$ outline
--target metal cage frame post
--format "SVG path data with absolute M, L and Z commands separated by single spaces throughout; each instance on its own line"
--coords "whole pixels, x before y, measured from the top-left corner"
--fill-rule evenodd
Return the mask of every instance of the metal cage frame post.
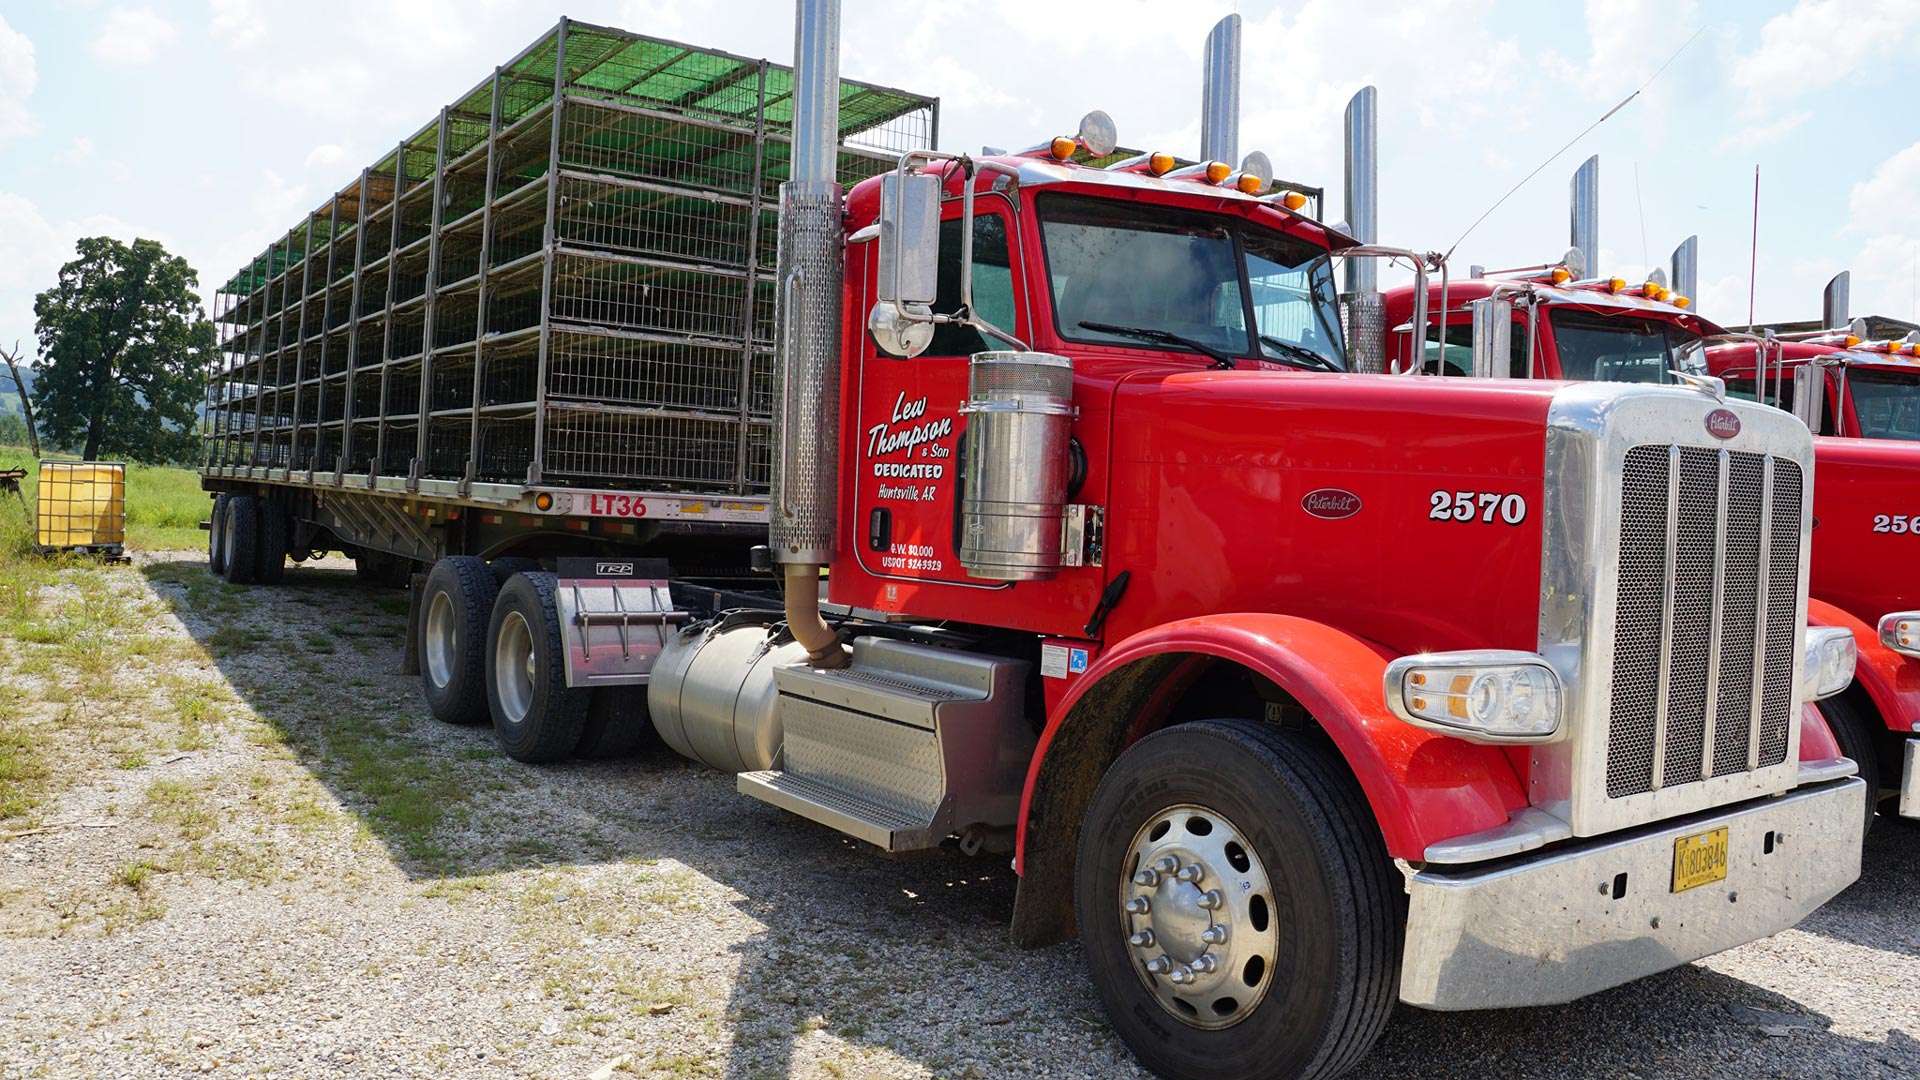
M 488 308 L 490 294 L 489 273 L 492 254 L 494 222 L 493 217 L 499 155 L 498 148 L 501 113 L 501 67 L 495 67 L 491 81 L 490 105 L 477 272 L 473 370 L 470 403 L 468 454 L 459 488 L 461 494 L 469 493 L 476 477 L 480 458 L 480 425 L 487 346 Z
M 382 318 L 382 351 L 379 375 L 379 413 L 376 423 L 375 448 L 366 473 L 366 488 L 375 488 L 385 459 L 386 438 L 389 427 L 389 385 L 391 381 L 393 334 L 393 310 L 399 264 L 400 226 L 403 210 L 401 202 L 405 192 L 406 155 L 407 145 L 403 139 L 396 149 L 395 178 L 391 204 L 390 239 L 386 256 L 386 287 Z
M 294 389 L 286 471 L 289 476 L 297 465 L 301 415 L 300 410 L 303 395 L 304 361 L 307 336 L 306 329 L 309 293 L 313 258 L 313 226 L 314 214 L 309 213 L 306 219 L 302 264 L 300 310 L 295 351 Z
M 339 196 L 337 192 L 329 200 L 327 259 L 324 275 L 318 368 L 316 381 L 315 418 L 313 426 L 313 445 L 307 460 L 307 483 L 312 483 L 324 443 L 326 394 L 329 346 L 332 335 L 332 319 L 335 273 L 338 249 Z
M 364 254 L 370 179 L 373 172 L 370 167 L 361 170 L 356 209 L 355 253 L 349 316 L 348 352 L 343 377 L 342 422 L 342 437 L 333 478 L 335 484 L 339 485 L 347 470 L 353 445 L 356 395 L 355 388 L 360 338 L 360 327 L 363 316 Z
M 566 77 L 566 44 L 569 19 L 562 17 L 556 27 L 553 92 L 551 101 L 545 220 L 543 228 L 543 271 L 535 385 L 536 403 L 531 456 L 526 480 L 529 485 L 540 484 L 544 475 L 545 431 L 547 420 L 548 381 L 552 340 L 552 309 L 558 245 L 557 206 Z
M 432 182 L 429 241 L 423 308 L 423 330 L 415 455 L 408 470 L 407 486 L 409 491 L 417 491 L 422 470 L 427 459 L 432 397 L 432 381 L 440 268 L 447 143 L 450 108 L 442 107 L 437 122 L 434 176 Z

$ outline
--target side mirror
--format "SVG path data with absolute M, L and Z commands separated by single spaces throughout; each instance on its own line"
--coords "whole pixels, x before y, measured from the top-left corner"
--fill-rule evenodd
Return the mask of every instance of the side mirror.
M 1512 303 L 1505 299 L 1488 297 L 1470 302 L 1472 340 L 1471 349 L 1472 376 L 1483 378 L 1507 378 L 1511 376 L 1511 339 L 1513 315 Z
M 1793 370 L 1793 391 L 1792 412 L 1816 435 L 1820 434 L 1824 413 L 1824 396 L 1826 384 L 1824 369 L 1814 364 L 1802 364 Z
M 1705 340 L 1697 339 L 1683 343 L 1675 352 L 1675 367 L 1685 373 L 1696 375 L 1708 375 Z
M 884 175 L 880 197 L 879 232 L 878 300 L 869 316 L 869 327 L 882 351 L 894 356 L 914 357 L 930 346 L 934 327 L 929 318 L 938 290 L 940 179 L 932 174 L 898 171 Z

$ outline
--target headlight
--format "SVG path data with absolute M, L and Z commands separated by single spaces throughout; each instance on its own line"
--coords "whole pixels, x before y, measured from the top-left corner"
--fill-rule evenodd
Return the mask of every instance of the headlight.
M 1908 611 L 1888 614 L 1881 618 L 1878 625 L 1879 640 L 1890 650 L 1907 656 L 1920 657 L 1920 612 Z
M 1806 634 L 1802 673 L 1802 694 L 1805 701 L 1816 701 L 1839 693 L 1852 683 L 1857 657 L 1857 647 L 1852 632 L 1842 627 L 1808 627 Z
M 1398 659 L 1389 664 L 1384 678 L 1387 703 L 1393 714 L 1416 727 L 1482 743 L 1534 743 L 1552 740 L 1560 730 L 1562 710 L 1560 678 L 1537 653 L 1503 650 L 1474 650 L 1457 652 L 1420 654 Z

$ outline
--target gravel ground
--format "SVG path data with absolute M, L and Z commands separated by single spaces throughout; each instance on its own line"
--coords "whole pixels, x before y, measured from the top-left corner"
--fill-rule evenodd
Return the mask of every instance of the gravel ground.
M 1005 944 L 1014 883 L 1004 861 L 938 853 L 894 859 L 735 794 L 731 780 L 657 752 L 628 762 L 529 768 L 497 756 L 488 731 L 435 724 L 398 668 L 401 598 L 359 588 L 342 562 L 293 570 L 283 588 L 240 590 L 212 581 L 191 554 L 145 557 L 133 568 L 69 571 L 37 594 L 34 622 L 72 633 L 7 628 L 1 679 L 17 719 L 46 748 L 49 777 L 41 806 L 0 828 L 0 1077 L 340 1076 L 579 1077 L 1139 1077 L 1103 1022 L 1076 946 L 1021 953 Z M 1920 935 L 1911 907 L 1920 887 L 1920 832 L 1894 823 L 1875 831 L 1863 881 L 1794 931 L 1570 1006 L 1521 1012 L 1440 1015 L 1402 1008 L 1361 1075 L 1564 1077 L 1920 1076 Z

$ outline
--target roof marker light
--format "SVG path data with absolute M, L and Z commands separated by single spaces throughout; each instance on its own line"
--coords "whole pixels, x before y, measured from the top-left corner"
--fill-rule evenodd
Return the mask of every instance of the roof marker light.
M 1843 340 L 1845 347 L 1850 348 L 1856 347 L 1861 344 L 1863 339 L 1857 335 L 1847 334 Z
M 1172 170 L 1177 165 L 1177 159 L 1171 154 L 1163 152 L 1152 152 L 1148 159 L 1148 172 L 1155 177 L 1161 176 Z
M 1224 162 L 1212 161 L 1206 163 L 1204 174 L 1208 182 L 1218 185 L 1224 182 L 1232 173 L 1231 166 Z
M 1287 209 L 1291 211 L 1298 211 L 1304 207 L 1308 201 L 1308 197 L 1303 193 L 1290 189 L 1281 193 L 1278 201 Z
M 1551 282 L 1556 285 L 1564 284 L 1573 278 L 1572 271 L 1565 266 L 1556 266 L 1550 269 L 1549 275 Z
M 1065 161 L 1072 158 L 1078 146 L 1077 140 L 1067 136 L 1057 136 L 1050 141 L 1048 153 L 1057 160 Z
M 1623 279 L 1615 277 L 1607 280 L 1606 285 L 1609 292 L 1614 294 L 1618 294 L 1624 291 L 1627 287 L 1627 282 Z
M 1674 306 L 1683 309 L 1688 308 L 1691 303 L 1691 299 L 1685 295 L 1677 294 L 1672 294 L 1668 301 Z

